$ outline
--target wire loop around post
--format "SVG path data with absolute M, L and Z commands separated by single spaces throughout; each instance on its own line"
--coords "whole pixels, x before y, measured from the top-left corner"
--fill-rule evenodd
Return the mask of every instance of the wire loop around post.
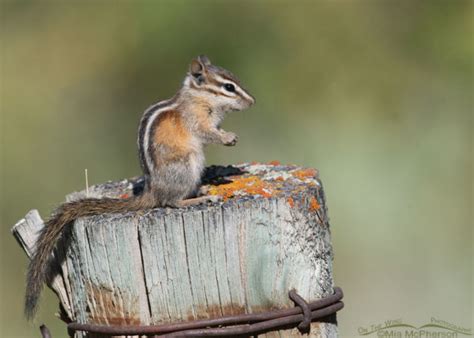
M 156 335 L 162 335 L 168 337 L 220 337 L 257 335 L 267 332 L 297 327 L 303 333 L 309 333 L 311 322 L 324 322 L 336 324 L 335 319 L 336 312 L 342 309 L 344 305 L 342 301 L 343 293 L 341 288 L 335 286 L 333 295 L 310 302 L 305 300 L 292 289 L 289 293 L 289 297 L 297 306 L 293 308 L 258 313 L 229 316 L 206 320 L 198 320 L 167 324 L 159 325 L 129 325 L 125 326 L 111 325 L 82 324 L 75 322 L 68 323 L 67 327 L 70 334 L 76 331 L 80 331 L 108 336 L 133 335 L 145 336 Z
M 308 303 L 307 303 L 294 289 L 289 291 L 289 297 L 295 304 L 301 308 L 303 313 L 304 317 L 303 321 L 300 322 L 297 327 L 301 333 L 305 333 L 309 334 L 310 332 L 311 316 L 311 310 Z

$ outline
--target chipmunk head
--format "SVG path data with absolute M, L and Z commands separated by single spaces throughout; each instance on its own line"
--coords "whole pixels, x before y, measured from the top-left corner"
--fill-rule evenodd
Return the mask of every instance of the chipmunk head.
M 255 103 L 255 98 L 242 87 L 238 78 L 229 71 L 220 67 L 211 64 L 210 60 L 206 56 L 202 55 L 191 61 L 187 76 L 184 83 L 191 95 L 205 101 L 214 111 L 222 113 L 230 111 L 239 111 L 248 108 Z

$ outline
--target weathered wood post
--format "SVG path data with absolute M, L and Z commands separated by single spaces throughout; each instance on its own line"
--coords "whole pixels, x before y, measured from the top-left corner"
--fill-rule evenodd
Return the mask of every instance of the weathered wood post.
M 294 308 L 294 302 L 288 298 L 288 291 L 294 289 L 307 301 L 313 300 L 333 294 L 332 261 L 333 255 L 324 192 L 316 170 L 270 163 L 266 164 L 245 164 L 234 167 L 214 167 L 208 169 L 206 176 L 210 194 L 222 196 L 222 203 L 178 209 L 157 209 L 134 213 L 106 215 L 79 219 L 71 229 L 69 239 L 56 252 L 58 272 L 49 285 L 59 297 L 64 318 L 81 323 L 111 325 L 153 325 L 214 318 L 231 315 L 259 313 L 270 310 Z M 38 232 L 44 223 L 34 209 L 11 229 L 27 253 L 31 253 Z M 120 198 L 137 192 L 140 187 L 139 180 L 126 180 L 95 186 L 89 189 L 89 196 L 96 197 L 107 196 Z M 310 337 L 333 337 L 338 335 L 335 323 L 312 323 Z M 297 329 L 264 333 L 261 337 L 286 337 L 301 336 Z M 84 197 L 86 192 L 70 194 L 68 200 Z M 76 337 L 92 336 L 77 331 Z

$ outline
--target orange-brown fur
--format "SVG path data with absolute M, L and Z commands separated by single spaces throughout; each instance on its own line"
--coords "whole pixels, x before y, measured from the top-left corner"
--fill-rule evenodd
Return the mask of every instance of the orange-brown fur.
M 156 122 L 158 125 L 153 136 L 154 141 L 156 145 L 164 145 L 168 147 L 170 152 L 169 154 L 170 158 L 169 159 L 157 158 L 155 162 L 170 160 L 176 158 L 181 158 L 187 156 L 191 150 L 190 145 L 191 134 L 186 128 L 182 116 L 178 111 L 171 110 L 161 113 Z

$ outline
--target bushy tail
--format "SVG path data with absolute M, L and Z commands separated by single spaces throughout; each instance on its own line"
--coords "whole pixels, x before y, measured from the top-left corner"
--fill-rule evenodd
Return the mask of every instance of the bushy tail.
M 156 206 L 151 195 L 144 194 L 137 197 L 133 197 L 128 199 L 113 199 L 109 198 L 97 199 L 84 199 L 63 204 L 57 208 L 42 230 L 36 243 L 35 251 L 28 267 L 24 312 L 27 319 L 31 320 L 35 315 L 39 298 L 45 282 L 48 276 L 50 262 L 52 254 L 66 227 L 79 217 L 111 213 L 131 211 L 150 208 Z

